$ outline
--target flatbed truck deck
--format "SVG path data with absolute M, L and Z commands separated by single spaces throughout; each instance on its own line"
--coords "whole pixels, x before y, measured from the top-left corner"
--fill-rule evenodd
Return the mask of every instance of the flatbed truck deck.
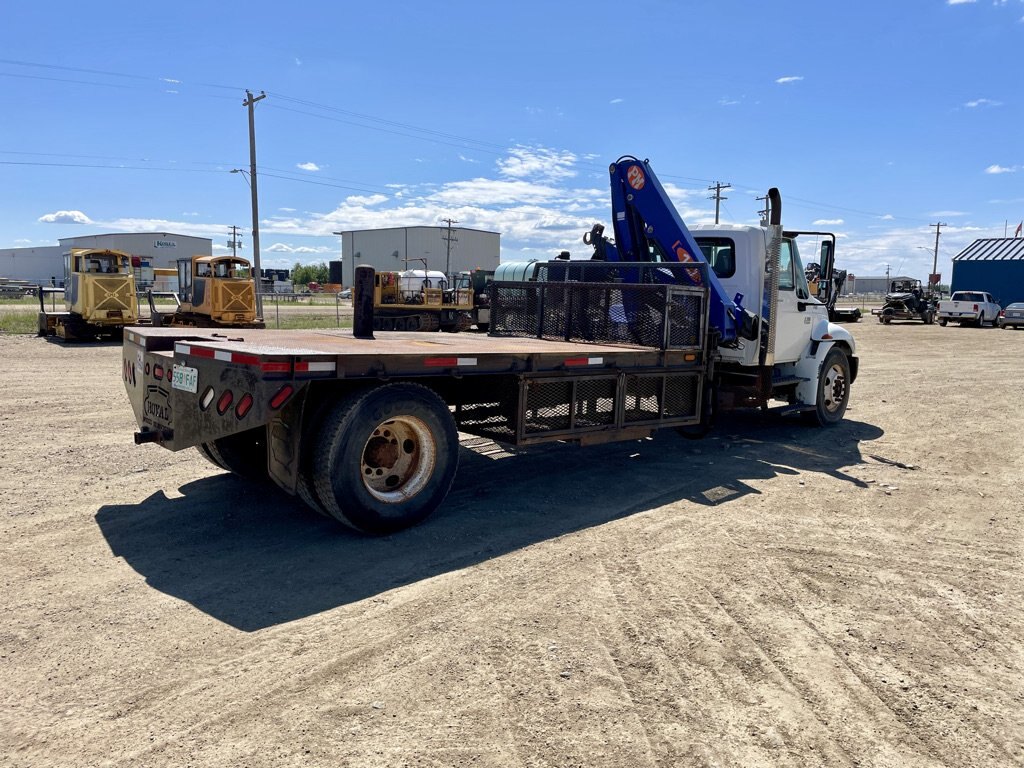
M 154 442 L 173 451 L 195 446 L 217 466 L 259 481 L 270 480 L 318 510 L 367 533 L 384 533 L 416 523 L 444 501 L 458 465 L 458 431 L 519 445 L 562 439 L 587 444 L 647 436 L 660 427 L 696 427 L 702 422 L 704 385 L 709 372 L 706 290 L 666 285 L 641 287 L 575 284 L 571 288 L 505 286 L 512 299 L 503 315 L 500 295 L 490 334 L 390 332 L 362 339 L 349 330 L 232 330 L 138 327 L 125 331 L 122 375 L 138 425 L 136 443 Z M 625 308 L 639 302 L 636 323 L 624 323 Z M 645 334 L 646 343 L 629 343 L 627 331 Z

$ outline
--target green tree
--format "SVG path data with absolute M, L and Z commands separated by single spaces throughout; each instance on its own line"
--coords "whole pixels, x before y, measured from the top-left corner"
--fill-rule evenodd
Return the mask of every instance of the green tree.
M 329 269 L 326 263 L 322 262 L 310 265 L 303 265 L 297 262 L 292 271 L 292 281 L 294 286 L 304 286 L 311 282 L 326 283 L 329 278 Z

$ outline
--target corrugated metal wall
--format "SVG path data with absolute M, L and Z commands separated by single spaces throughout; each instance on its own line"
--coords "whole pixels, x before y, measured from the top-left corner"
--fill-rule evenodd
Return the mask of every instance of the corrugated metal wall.
M 450 272 L 467 271 L 476 268 L 496 270 L 500 256 L 500 234 L 470 229 L 453 228 L 453 236 L 458 240 L 452 242 L 449 256 L 445 227 L 410 227 L 400 228 L 344 232 L 342 236 L 343 268 L 345 285 L 352 285 L 354 267 L 361 264 L 371 265 L 379 271 L 400 271 L 406 269 L 422 269 L 424 259 L 429 269 L 444 272 L 448 261 Z
M 971 260 L 953 261 L 952 291 L 965 290 L 973 290 L 989 292 L 1003 307 L 1014 302 L 1024 302 L 1024 260 L 989 261 Z

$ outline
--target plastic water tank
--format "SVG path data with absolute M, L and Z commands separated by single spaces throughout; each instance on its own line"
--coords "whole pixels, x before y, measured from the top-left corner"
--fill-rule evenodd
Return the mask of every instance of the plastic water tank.
M 495 271 L 494 282 L 522 282 L 532 280 L 535 274 L 535 265 L 539 262 L 536 260 L 532 260 L 525 262 L 507 262 L 499 264 Z

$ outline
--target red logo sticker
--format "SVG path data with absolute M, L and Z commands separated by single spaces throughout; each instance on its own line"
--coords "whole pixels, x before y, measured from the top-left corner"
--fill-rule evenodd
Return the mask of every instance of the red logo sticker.
M 637 165 L 632 165 L 627 172 L 627 180 L 631 187 L 639 191 L 644 187 L 645 181 L 645 177 L 641 167 Z

